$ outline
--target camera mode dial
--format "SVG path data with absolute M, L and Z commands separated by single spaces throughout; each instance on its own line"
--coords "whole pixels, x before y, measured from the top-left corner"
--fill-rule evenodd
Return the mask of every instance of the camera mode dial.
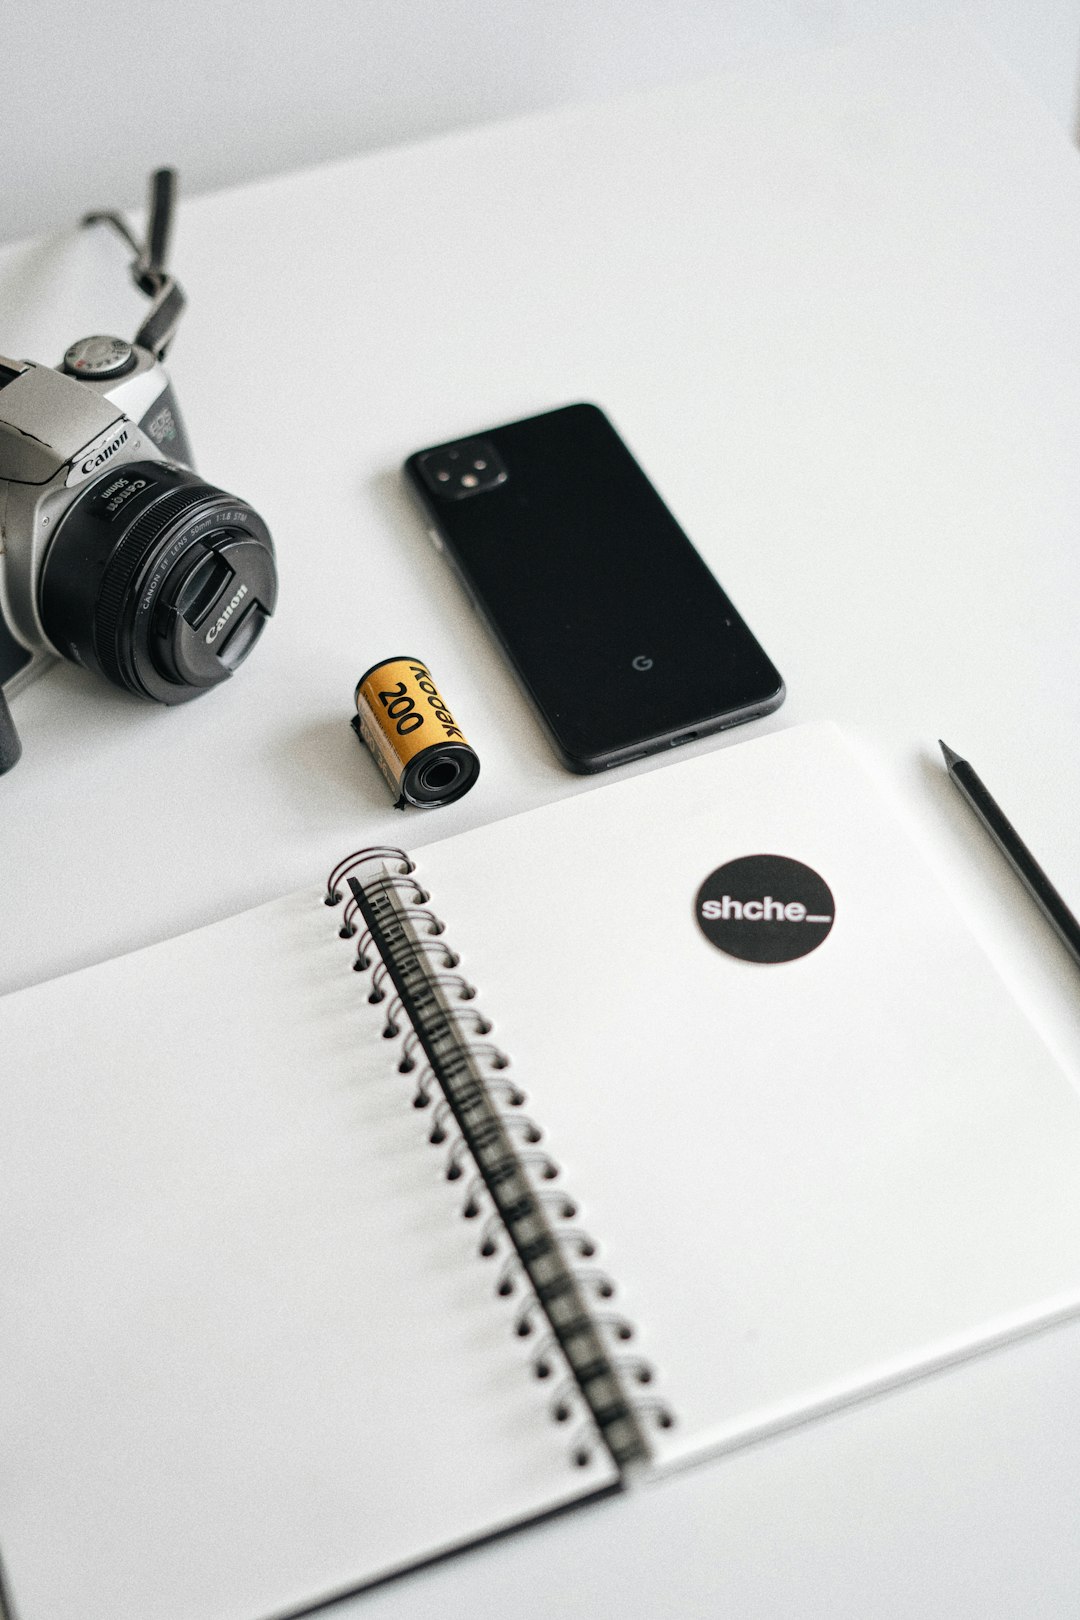
M 69 347 L 63 358 L 63 370 L 73 376 L 90 381 L 116 378 L 134 369 L 137 362 L 133 345 L 113 336 L 98 335 L 80 339 Z

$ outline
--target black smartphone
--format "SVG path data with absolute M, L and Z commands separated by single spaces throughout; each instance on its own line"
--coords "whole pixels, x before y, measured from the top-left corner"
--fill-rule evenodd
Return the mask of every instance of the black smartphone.
M 782 678 L 603 413 L 593 404 L 575 404 L 413 454 L 405 464 L 406 475 L 430 522 L 429 532 L 502 647 L 567 767 L 580 773 L 607 769 L 775 710 L 785 697 Z

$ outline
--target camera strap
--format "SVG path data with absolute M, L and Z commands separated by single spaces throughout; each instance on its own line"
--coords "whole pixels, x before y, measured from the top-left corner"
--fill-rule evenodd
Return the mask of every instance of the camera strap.
M 135 335 L 134 343 L 152 352 L 159 361 L 165 358 L 186 304 L 186 296 L 179 284 L 165 267 L 177 194 L 176 170 L 162 168 L 151 174 L 147 233 L 145 242 L 139 241 L 122 215 L 112 211 L 98 211 L 87 214 L 81 222 L 85 226 L 102 223 L 112 226 L 128 245 L 134 255 L 130 268 L 135 285 L 152 300 L 151 308 Z

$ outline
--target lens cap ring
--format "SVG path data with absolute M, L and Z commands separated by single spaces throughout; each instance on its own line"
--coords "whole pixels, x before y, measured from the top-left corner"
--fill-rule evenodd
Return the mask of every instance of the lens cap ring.
M 260 536 L 240 526 L 219 530 L 190 546 L 168 572 L 158 592 L 148 628 L 151 655 L 166 678 L 202 690 L 221 682 L 242 662 L 265 625 L 276 596 L 276 572 L 273 557 Z
M 185 468 L 168 463 L 137 462 L 113 469 L 87 489 L 65 514 L 45 561 L 40 586 L 40 610 L 45 631 L 57 651 L 141 697 L 168 704 L 184 703 L 227 678 L 249 652 L 276 604 L 277 580 L 273 544 L 264 522 L 252 509 Z

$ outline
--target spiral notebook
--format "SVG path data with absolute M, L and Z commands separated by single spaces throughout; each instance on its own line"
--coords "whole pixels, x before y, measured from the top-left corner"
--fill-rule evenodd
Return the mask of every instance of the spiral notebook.
M 730 747 L 403 855 L 371 850 L 343 863 L 332 879 L 337 905 L 311 891 L 0 1001 L 0 1550 L 16 1620 L 251 1620 L 291 1614 L 522 1522 L 685 1465 L 1075 1311 L 1080 1305 L 1080 1107 L 1072 1088 L 969 935 L 838 731 L 811 725 Z M 810 902 L 783 887 L 796 866 L 824 886 Z

